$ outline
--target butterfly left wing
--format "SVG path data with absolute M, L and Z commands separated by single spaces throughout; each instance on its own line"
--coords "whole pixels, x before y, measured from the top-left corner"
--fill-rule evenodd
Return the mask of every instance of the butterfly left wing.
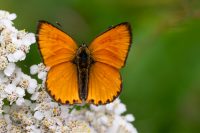
M 56 66 L 51 68 L 49 72 L 48 71 L 47 79 L 46 83 L 47 89 L 49 93 L 54 99 L 54 100 L 63 104 L 70 104 L 81 103 L 81 102 L 80 98 L 79 100 L 78 87 L 77 70 L 76 65 L 70 62 L 65 62 L 67 63 L 62 63 Z
M 44 21 L 40 21 L 38 27 L 38 35 L 37 40 L 41 54 L 42 55 L 44 64 L 48 67 L 50 67 L 50 69 L 47 76 L 46 82 L 47 90 L 49 93 L 54 99 L 54 100 L 63 104 L 69 104 L 80 103 L 82 102 L 79 97 L 78 90 L 78 85 L 77 70 L 76 65 L 72 63 L 77 49 L 77 46 L 75 42 L 72 38 L 65 33 L 49 23 Z
M 97 62 L 93 64 L 92 64 L 90 68 L 88 89 L 88 93 L 87 100 L 85 100 L 89 103 L 92 103 L 96 105 L 100 104 L 104 104 L 112 102 L 120 93 L 122 88 L 122 83 L 120 74 L 118 69 L 114 68 L 113 67 L 103 63 Z
M 89 45 L 89 49 L 92 57 L 94 61 L 96 61 L 104 63 L 114 67 L 118 69 L 122 68 L 125 64 L 126 59 L 131 45 L 132 39 L 131 27 L 129 23 L 125 22 L 120 24 L 119 24 L 109 29 L 93 40 L 91 44 Z
M 62 31 L 49 23 L 45 21 L 40 21 L 38 26 L 37 37 L 38 35 L 37 40 L 42 57 L 45 65 L 51 67 L 64 62 L 71 61 L 74 59 L 76 52 L 76 51 L 78 48 L 75 42 L 72 38 Z
M 94 62 L 91 66 L 90 68 L 89 77 L 87 102 L 96 104 L 96 105 L 109 103 L 113 101 L 116 97 L 118 97 L 121 91 L 122 87 L 122 82 L 119 70 L 121 68 L 125 65 L 125 63 L 129 50 L 131 43 L 132 37 L 131 32 L 131 28 L 129 23 L 125 22 L 126 23 L 122 23 L 115 26 L 103 33 L 92 41 L 92 42 L 89 46 L 90 53 L 92 58 Z

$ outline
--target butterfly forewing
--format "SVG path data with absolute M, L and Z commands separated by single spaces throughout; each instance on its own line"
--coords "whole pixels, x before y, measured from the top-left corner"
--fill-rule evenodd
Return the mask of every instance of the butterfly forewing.
M 64 103 L 68 104 L 81 103 L 78 92 L 78 86 L 77 69 L 76 65 L 72 63 L 76 53 L 78 47 L 73 39 L 65 33 L 47 22 L 43 21 L 40 21 L 39 24 L 38 31 L 37 35 L 38 33 L 37 43 L 38 41 L 40 51 L 44 62 L 47 67 L 51 67 L 48 73 L 46 82 L 47 90 L 52 97 L 57 101 L 64 104 Z
M 60 63 L 73 60 L 74 59 L 77 48 L 78 48 L 76 44 L 71 37 L 70 37 L 65 33 L 47 22 L 43 21 L 41 21 L 39 22 L 38 31 L 38 36 L 37 41 L 39 45 L 39 48 L 43 58 L 45 65 L 51 67 Z
M 124 23 L 119 24 L 108 30 L 93 40 L 89 47 L 90 52 L 94 61 L 101 62 L 112 66 L 118 69 L 119 69 L 124 66 L 129 50 L 131 43 L 131 28 L 129 24 L 129 23 L 126 22 Z

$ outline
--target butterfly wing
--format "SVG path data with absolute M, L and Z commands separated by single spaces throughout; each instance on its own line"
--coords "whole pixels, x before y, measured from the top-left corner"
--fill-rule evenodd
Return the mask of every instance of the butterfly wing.
M 47 90 L 49 93 L 54 99 L 54 100 L 59 102 L 65 104 L 81 103 L 78 92 L 78 85 L 77 70 L 76 65 L 72 63 L 76 53 L 77 47 L 76 43 L 74 42 L 72 38 L 65 33 L 49 23 L 44 21 L 40 21 L 38 26 L 37 39 L 37 40 L 44 64 L 49 67 L 50 67 L 50 69 L 48 73 L 46 82 Z
M 94 61 L 96 61 L 104 63 L 112 66 L 118 69 L 119 69 L 125 65 L 125 63 L 128 53 L 129 49 L 131 45 L 132 38 L 131 31 L 131 27 L 129 23 L 125 22 L 117 25 L 110 29 L 105 32 L 92 41 L 91 45 L 89 47 L 90 52 Z
M 69 36 L 65 33 L 49 23 L 45 21 L 40 21 L 38 26 L 38 30 L 37 32 L 38 36 L 37 41 L 38 42 L 40 51 L 45 65 L 51 67 L 64 62 L 71 61 L 74 59 L 77 48 L 78 48 L 76 44 L 70 36 Z
M 89 76 L 89 81 L 88 88 L 89 86 L 88 93 L 87 102 L 90 103 L 97 104 L 95 105 L 101 104 L 105 104 L 111 102 L 120 94 L 121 90 L 122 86 L 121 88 L 122 83 L 121 78 L 119 71 L 115 68 L 109 65 L 103 63 L 97 62 L 91 66 Z
M 68 62 L 64 63 L 62 63 L 57 65 L 57 66 L 52 67 L 48 73 L 46 83 L 47 89 L 49 93 L 54 99 L 54 100 L 63 104 L 70 104 L 81 103 L 81 101 L 79 98 L 78 89 L 77 70 L 75 64 Z
M 97 104 L 95 105 L 101 104 L 105 104 L 113 101 L 120 94 L 122 87 L 122 82 L 121 77 L 119 71 L 119 69 L 123 67 L 125 63 L 127 56 L 131 43 L 131 28 L 129 24 L 127 23 L 122 23 L 110 29 L 99 36 L 93 41 L 89 47 L 92 59 L 94 60 L 94 64 L 92 64 L 90 68 L 89 79 L 87 102 Z

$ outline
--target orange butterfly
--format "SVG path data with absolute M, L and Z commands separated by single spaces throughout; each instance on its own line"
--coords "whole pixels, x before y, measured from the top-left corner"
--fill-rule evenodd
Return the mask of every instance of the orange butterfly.
M 117 25 L 109 29 L 94 39 L 91 44 L 87 46 L 83 44 L 79 47 L 71 37 L 61 30 L 49 23 L 45 21 L 39 21 L 37 35 L 38 33 L 37 40 L 44 64 L 50 68 L 47 77 L 46 84 L 47 90 L 54 100 L 60 103 L 65 104 L 79 104 L 84 102 L 91 103 L 96 105 L 109 103 L 119 96 L 122 89 L 122 81 L 121 76 L 119 71 L 125 64 L 126 60 L 131 44 L 132 37 L 131 32 L 131 28 L 130 24 L 126 22 Z

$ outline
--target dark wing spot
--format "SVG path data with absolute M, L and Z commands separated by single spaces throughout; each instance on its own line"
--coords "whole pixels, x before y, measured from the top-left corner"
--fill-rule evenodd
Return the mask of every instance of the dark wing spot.
M 113 99 L 116 99 L 116 96 L 113 96 Z
M 69 104 L 69 101 L 68 100 L 64 103 Z
M 59 103 L 62 103 L 60 97 L 58 100 Z
M 51 90 L 47 90 L 49 91 L 47 92 L 51 94 Z
M 79 101 L 74 99 L 73 102 L 73 103 L 77 103 Z
M 88 101 L 92 102 L 90 103 L 94 103 L 94 99 L 92 99 Z
M 98 104 L 102 104 L 102 103 L 101 99 L 99 102 L 98 100 Z
M 110 99 L 107 99 L 106 103 L 110 103 Z

